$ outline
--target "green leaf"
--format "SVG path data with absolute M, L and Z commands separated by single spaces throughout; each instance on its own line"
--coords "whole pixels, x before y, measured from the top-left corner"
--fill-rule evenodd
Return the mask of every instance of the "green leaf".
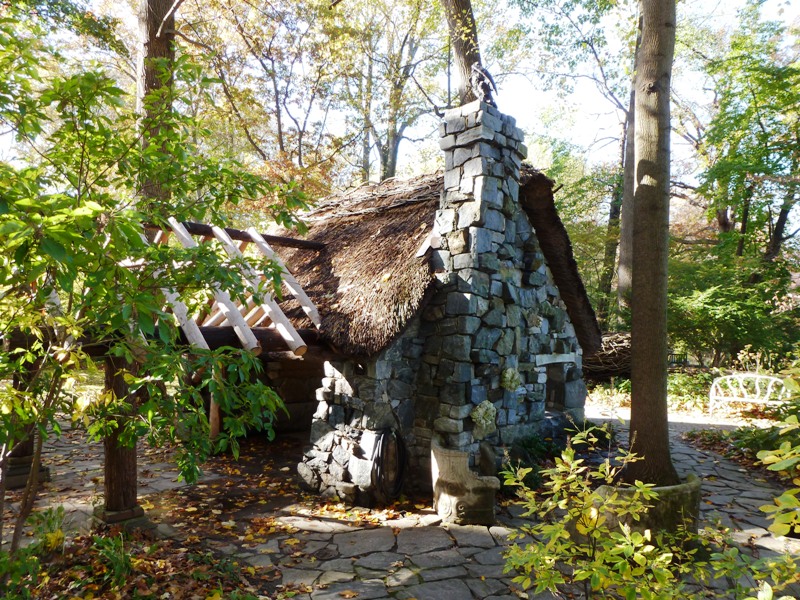
M 44 237 L 41 242 L 41 250 L 47 254 L 55 260 L 59 262 L 66 262 L 68 258 L 68 254 L 64 246 L 49 237 Z

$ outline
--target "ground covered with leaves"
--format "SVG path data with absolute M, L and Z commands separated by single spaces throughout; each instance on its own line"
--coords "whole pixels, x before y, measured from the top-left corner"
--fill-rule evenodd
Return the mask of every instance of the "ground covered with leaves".
M 119 530 L 106 530 L 93 535 L 78 536 L 46 556 L 41 564 L 39 573 L 30 577 L 32 598 L 80 598 L 84 600 L 97 598 L 120 599 L 134 598 L 151 599 L 159 598 L 216 600 L 224 598 L 258 598 L 258 590 L 237 563 L 209 552 L 196 543 L 185 544 L 174 540 L 157 540 L 145 531 L 129 534 Z
M 306 435 L 283 435 L 271 442 L 259 435 L 243 440 L 238 460 L 229 454 L 214 457 L 203 466 L 204 475 L 195 486 L 174 486 L 139 496 L 151 527 L 132 534 L 106 527 L 75 536 L 68 531 L 64 514 L 44 507 L 102 502 L 102 448 L 96 444 L 86 444 L 79 430 L 66 428 L 56 450 L 45 458 L 53 471 L 53 481 L 44 484 L 35 520 L 27 531 L 28 548 L 23 557 L 25 564 L 9 570 L 16 581 L 1 598 L 83 599 L 152 598 L 200 599 L 292 597 L 280 586 L 280 570 L 307 555 L 291 519 L 316 519 L 364 528 L 391 526 L 394 521 L 432 512 L 429 502 L 402 498 L 395 505 L 379 509 L 349 507 L 335 498 L 325 499 L 301 491 L 293 470 L 306 442 Z M 152 490 L 176 476 L 167 450 L 144 447 L 139 448 L 140 489 Z M 264 558 L 257 567 L 240 556 L 259 554 Z M 10 492 L 7 508 L 17 500 L 20 492 Z M 5 524 L 11 526 L 13 514 L 7 510 Z

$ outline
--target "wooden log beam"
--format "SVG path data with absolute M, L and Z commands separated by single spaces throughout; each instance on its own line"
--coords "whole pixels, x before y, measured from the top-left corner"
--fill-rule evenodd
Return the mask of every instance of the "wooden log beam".
M 326 248 L 326 243 L 286 237 L 261 234 L 262 238 L 271 244 L 278 246 L 290 247 L 320 251 Z M 190 234 L 195 235 L 211 237 L 213 236 L 212 226 L 206 224 L 191 222 L 184 222 L 183 225 Z M 253 241 L 248 232 L 232 228 L 224 228 L 225 232 L 234 240 L 245 242 L 249 242 Z M 145 228 L 151 230 L 160 230 L 160 228 L 151 224 L 146 224 Z
M 227 346 L 238 348 L 242 345 L 235 334 L 232 327 L 206 326 L 201 326 L 200 330 L 211 349 Z M 262 348 L 264 352 L 280 352 L 289 351 L 289 348 L 281 334 L 275 328 L 253 328 L 252 331 Z M 307 346 L 313 346 L 322 347 L 321 337 L 315 329 L 299 329 L 298 333 Z
M 274 358 L 283 357 L 283 353 L 291 352 L 280 334 L 274 328 L 252 328 L 252 332 L 260 343 L 265 353 Z M 224 346 L 239 348 L 243 347 L 232 327 L 212 327 L 200 326 L 199 328 L 210 349 L 214 349 Z M 323 356 L 338 357 L 342 356 L 329 349 L 328 345 L 323 342 L 320 333 L 315 329 L 299 329 L 298 332 L 309 348 L 309 358 Z M 93 358 L 104 358 L 108 351 L 110 344 L 109 340 L 99 341 L 88 335 L 74 341 L 74 345 Z M 9 348 L 30 348 L 40 339 L 33 335 L 17 330 L 7 337 Z M 192 345 L 186 337 L 183 331 L 179 330 L 178 342 L 188 347 Z M 54 339 L 55 331 L 43 331 L 44 339 Z

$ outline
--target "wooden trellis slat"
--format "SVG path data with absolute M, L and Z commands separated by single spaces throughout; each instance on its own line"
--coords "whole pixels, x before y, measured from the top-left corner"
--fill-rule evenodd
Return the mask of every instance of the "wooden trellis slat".
M 318 310 L 314 304 L 304 291 L 299 283 L 289 271 L 281 259 L 277 256 L 264 238 L 256 229 L 252 227 L 246 230 L 262 254 L 279 265 L 282 270 L 282 281 L 297 300 L 306 314 L 315 326 L 319 329 L 321 325 L 321 321 Z
M 190 317 L 188 308 L 175 291 L 168 288 L 160 288 L 187 340 L 192 347 L 208 350 L 209 346 L 196 321 Z M 213 440 L 219 435 L 221 422 L 219 405 L 211 396 L 209 407 L 209 420 L 210 436 Z M 162 230 L 154 236 L 154 244 L 166 243 L 170 233 Z M 164 271 L 158 270 L 154 273 L 157 278 Z M 146 237 L 141 238 L 147 243 Z
M 242 316 L 239 311 L 239 309 L 231 299 L 229 294 L 223 290 L 219 289 L 215 289 L 214 296 L 219 309 L 232 326 L 243 347 L 255 354 L 261 354 L 261 349 L 260 345 Z M 197 246 L 196 242 L 180 222 L 171 217 L 168 220 L 173 232 L 181 244 L 187 248 L 192 248 Z
M 277 304 L 269 295 L 263 294 L 262 308 L 293 352 L 298 355 L 304 354 L 307 349 L 306 344 Z M 213 226 L 212 231 L 227 253 L 234 258 L 243 258 L 241 253 L 228 234 L 222 228 Z M 245 262 L 242 266 L 244 279 L 254 294 L 258 294 L 261 281 L 261 277 L 255 269 Z

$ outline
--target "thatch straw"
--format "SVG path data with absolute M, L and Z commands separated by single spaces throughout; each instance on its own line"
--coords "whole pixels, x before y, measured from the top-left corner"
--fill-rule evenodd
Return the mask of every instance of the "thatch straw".
M 407 181 L 387 181 L 377 185 L 363 186 L 344 195 L 323 201 L 305 220 L 309 227 L 307 239 L 326 242 L 327 247 L 323 252 L 296 250 L 281 253 L 290 269 L 319 309 L 322 319 L 322 337 L 343 353 L 350 355 L 368 355 L 378 352 L 399 334 L 421 305 L 432 279 L 427 257 L 415 258 L 416 252 L 431 231 L 441 191 L 442 174 L 434 174 Z M 288 314 L 299 322 L 301 313 L 293 307 Z

